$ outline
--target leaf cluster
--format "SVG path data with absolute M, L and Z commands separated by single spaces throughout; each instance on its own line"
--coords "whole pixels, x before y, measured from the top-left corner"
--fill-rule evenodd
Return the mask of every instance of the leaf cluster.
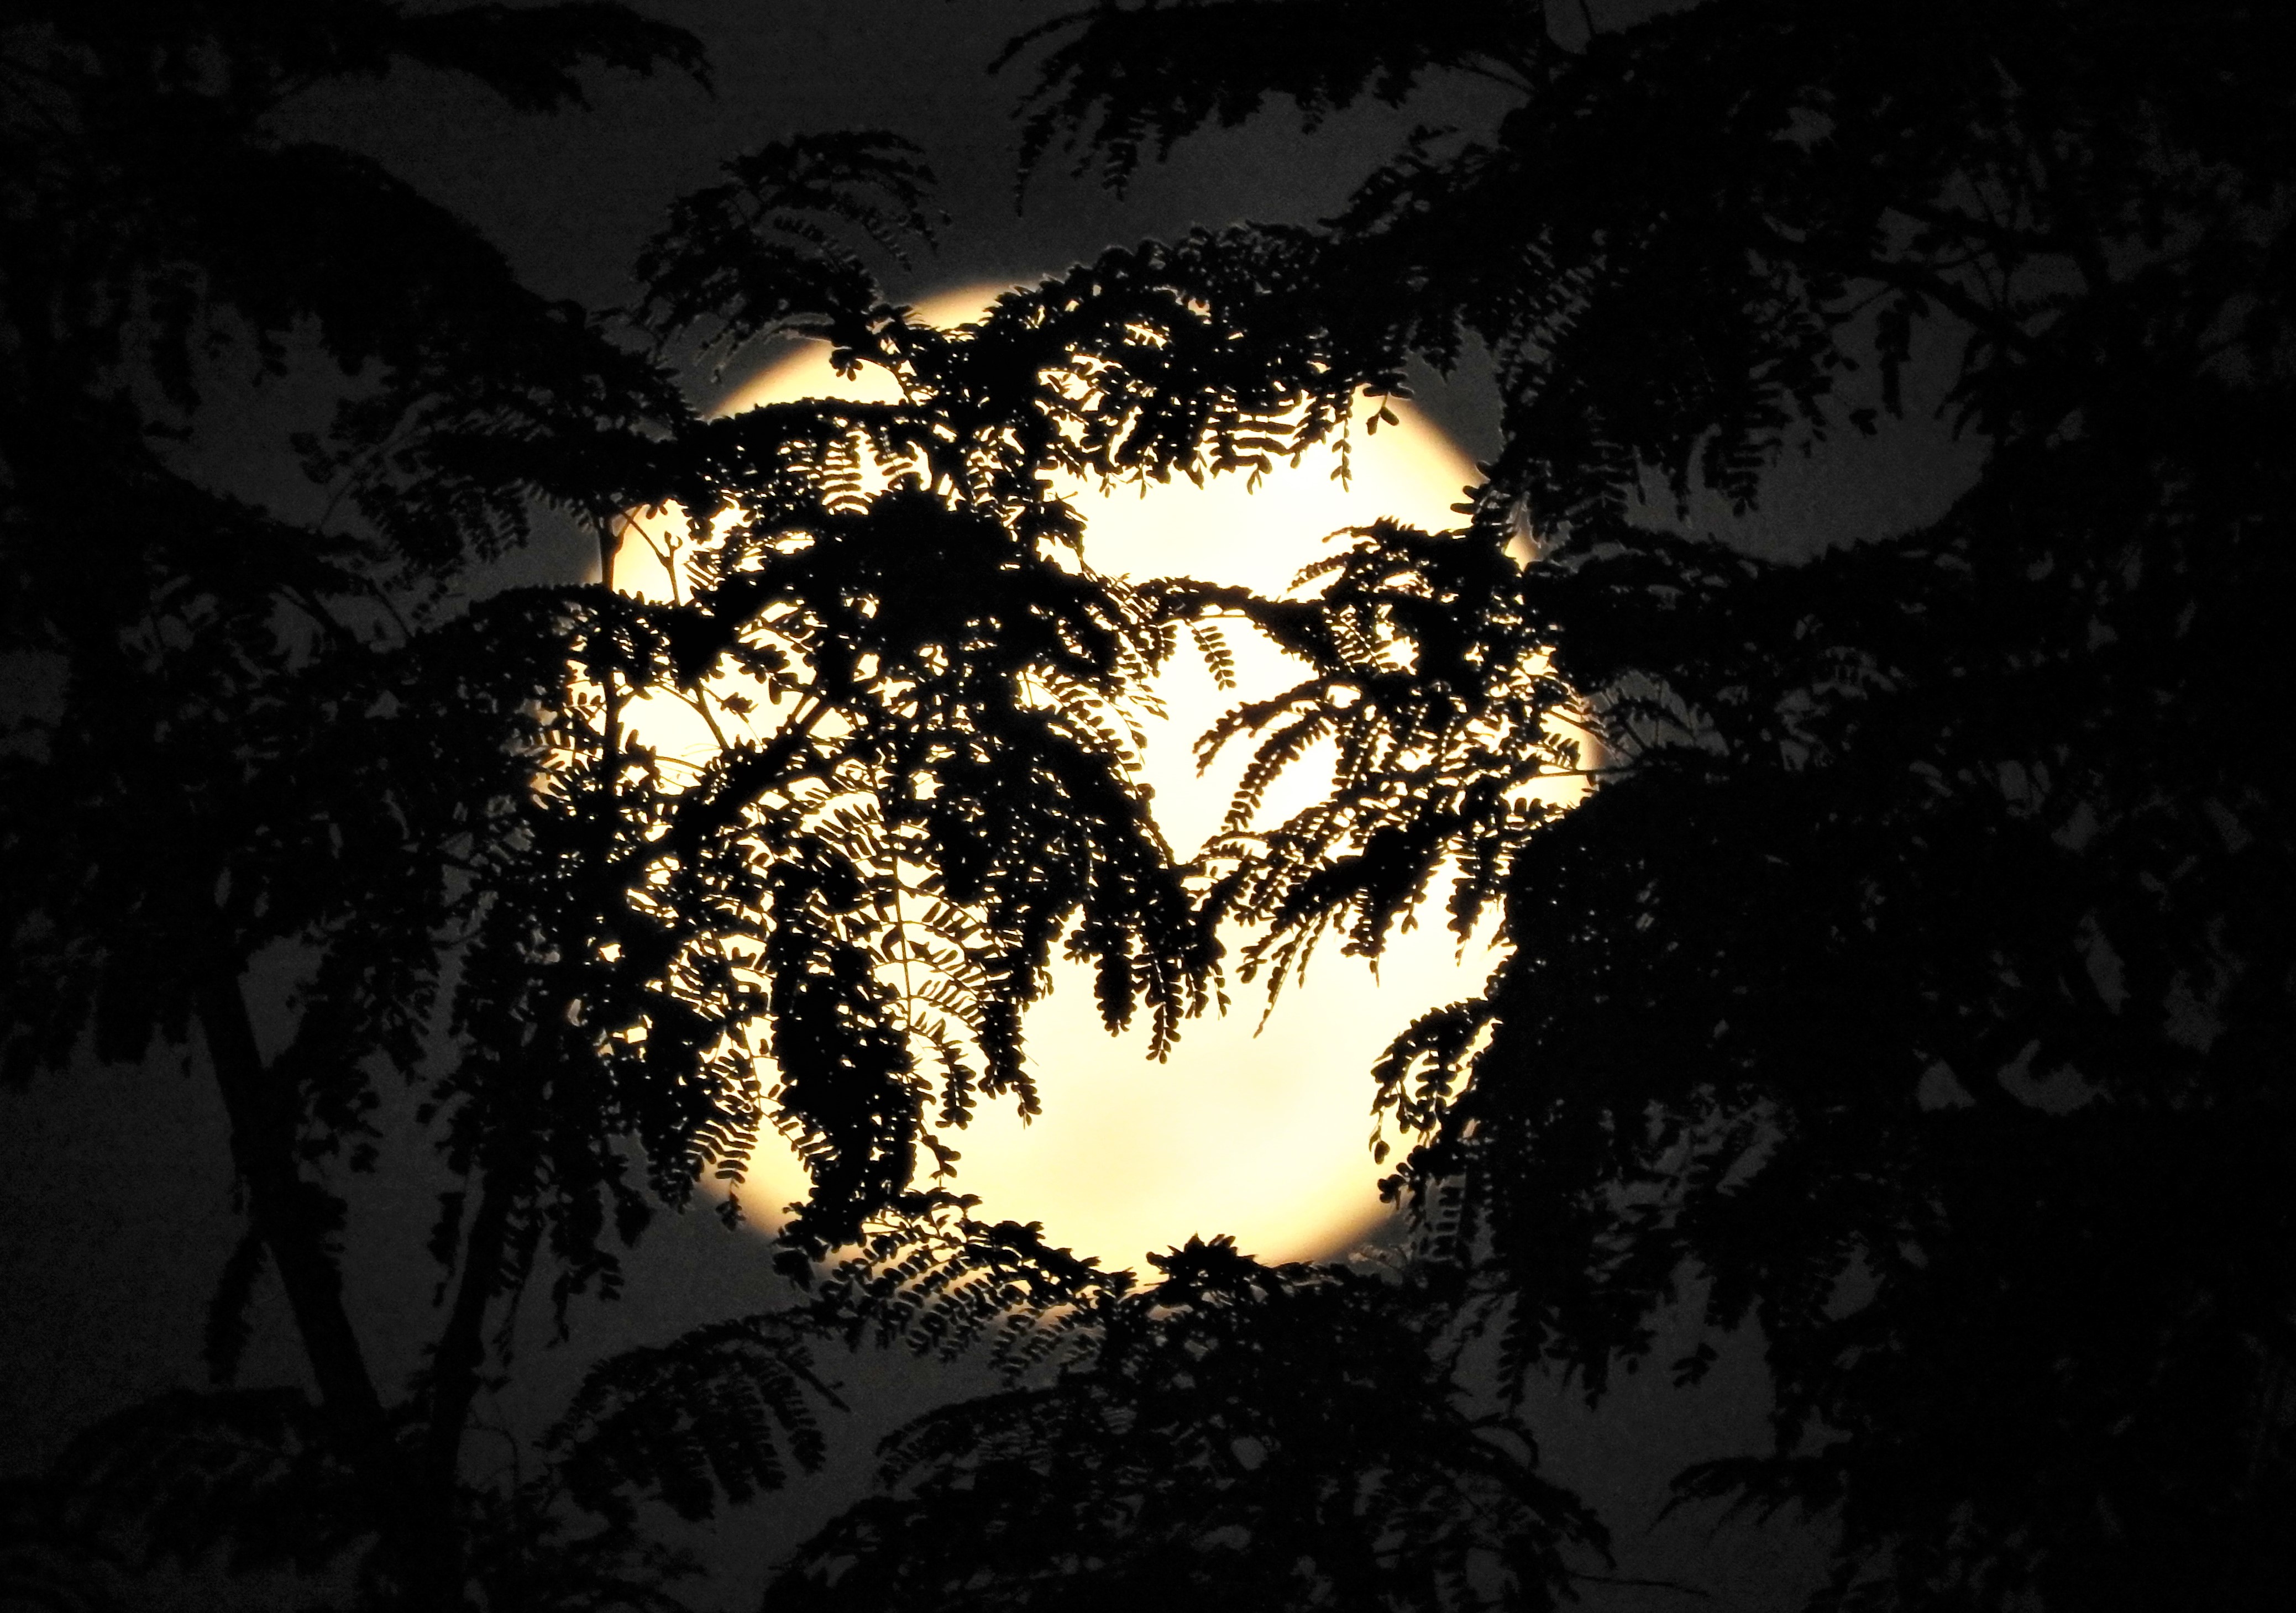
M 1090 1314 L 1070 1357 L 1052 1379 L 932 1412 L 890 1437 L 880 1450 L 880 1494 L 849 1511 L 797 1552 L 769 1592 L 769 1606 L 897 1608 L 1046 1607 L 1088 1595 L 1098 1605 L 1148 1609 L 1180 1598 L 1235 1600 L 1274 1608 L 1551 1607 L 1569 1593 L 1572 1550 L 1601 1551 L 1602 1529 L 1573 1498 L 1535 1475 L 1535 1450 L 1520 1427 L 1462 1404 L 1422 1329 L 1427 1311 L 1383 1278 L 1328 1267 L 1260 1265 L 1220 1238 L 1150 1257 L 1160 1280 L 1141 1287 L 1110 1282 L 1057 1301 Z M 937 1346 L 946 1338 L 929 1308 L 914 1318 Z
M 689 1513 L 772 1487 L 820 1454 L 800 1355 L 766 1323 L 601 1369 L 562 1429 L 562 1492 L 464 1482 L 479 1392 L 508 1361 L 529 1284 L 545 1281 L 562 1329 L 574 1295 L 619 1288 L 619 1249 L 710 1175 L 734 1182 L 769 1129 L 797 1145 L 814 1187 L 788 1238 L 795 1267 L 905 1207 L 956 1159 L 938 1133 L 997 1095 L 1034 1108 L 1020 1027 L 1061 951 L 1089 961 L 1108 1024 L 1145 1012 L 1160 1051 L 1210 997 L 1218 948 L 1136 789 L 1137 687 L 1167 647 L 1150 602 L 1085 567 L 1051 471 L 1148 479 L 1264 466 L 1335 430 L 1348 389 L 1304 327 L 1266 359 L 1237 350 L 1242 329 L 1282 300 L 1204 242 L 1146 254 L 1183 266 L 1193 290 L 1138 297 L 1104 266 L 1007 300 L 976 327 L 943 332 L 885 303 L 844 231 L 886 247 L 929 232 L 922 168 L 895 143 L 834 135 L 761 148 L 680 205 L 644 257 L 634 325 L 536 299 L 476 233 L 360 156 L 295 140 L 279 114 L 300 88 L 406 61 L 470 72 L 522 108 L 568 102 L 578 64 L 693 66 L 691 42 L 607 7 L 352 8 L 298 20 L 259 8 L 127 9 L 105 29 L 45 11 L 8 26 L 6 71 L 35 90 L 9 113 L 4 397 L 10 650 L 35 693 L 6 714 L 8 1074 L 194 1049 L 223 1096 L 250 1232 L 221 1275 L 208 1334 L 213 1374 L 234 1378 L 261 1288 L 283 1288 L 316 1395 L 234 1391 L 150 1406 L 58 1479 L 176 1550 L 235 1540 L 250 1562 L 365 1557 L 373 1595 L 436 1605 L 494 1576 L 534 1576 L 555 1538 L 562 1600 L 607 1596 L 643 1491 Z M 348 1224 L 339 1174 L 375 1165 L 382 1103 L 405 1085 L 451 1177 L 433 1231 L 439 1335 L 403 1395 L 377 1381 L 343 1298 Z M 670 345 L 811 332 L 894 375 L 901 404 L 773 405 L 724 422 L 695 419 L 659 362 Z M 466 597 L 472 567 L 529 536 L 537 506 L 594 527 L 606 562 L 640 511 L 676 536 L 670 599 L 570 585 Z M 320 509 L 282 511 L 222 489 L 198 439 L 239 393 L 238 370 L 262 390 L 328 372 L 330 422 L 291 443 Z M 565 1503 L 603 1519 L 591 1547 L 551 1533 Z M 1191 394 L 1161 384 L 1164 352 L 1218 376 Z M 667 710 L 709 737 L 700 748 L 658 741 Z
M 1378 1066 L 1382 1110 L 1414 1145 L 1394 1185 L 1417 1207 L 1426 1249 L 1504 1314 L 1510 1369 L 1549 1362 L 1600 1391 L 1649 1355 L 1665 1308 L 1697 1302 L 1710 1330 L 1759 1326 L 1779 1400 L 1772 1453 L 1685 1475 L 1684 1497 L 1807 1507 L 1841 1530 L 1832 1605 L 2144 1607 L 2192 1596 L 2259 1607 L 2288 1569 L 2270 1514 L 2287 1484 L 2288 1111 L 2275 1068 L 2291 1026 L 2285 806 L 2276 632 L 2255 602 L 2284 592 L 2287 473 L 2270 424 L 2289 413 L 2287 91 L 2260 8 L 2095 3 L 1852 14 L 1791 0 L 1720 1 L 1588 37 L 1517 38 L 1559 12 L 1436 6 L 1277 66 L 1252 49 L 1282 5 L 1103 6 L 1062 23 L 1037 94 L 1046 118 L 1115 165 L 1284 94 L 1393 95 L 1465 60 L 1519 83 L 1491 132 L 1414 138 L 1324 229 L 1254 234 L 1335 353 L 1456 363 L 1472 343 L 1496 365 L 1505 438 L 1460 534 L 1365 529 L 1313 598 L 1260 602 L 1174 591 L 1176 614 L 1240 613 L 1308 662 L 1307 678 L 1220 731 L 1257 744 L 1221 891 L 1274 929 L 1255 956 L 1288 967 L 1330 929 L 1366 952 L 1446 882 L 1455 923 L 1496 913 L 1506 959 L 1485 995 L 1423 1019 Z M 1985 449 L 1977 485 L 1921 531 L 1843 531 L 1818 560 L 1772 564 L 1681 530 L 1702 509 L 1755 506 L 1782 452 L 1882 424 L 1921 398 Z M 1267 775 L 1337 752 L 1329 798 L 1271 831 L 1240 833 Z M 1595 759 L 1603 785 L 1568 814 L 1528 806 L 1537 779 Z

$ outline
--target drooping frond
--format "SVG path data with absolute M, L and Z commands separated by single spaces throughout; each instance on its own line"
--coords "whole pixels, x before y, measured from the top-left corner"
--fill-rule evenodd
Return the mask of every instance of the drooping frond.
M 1207 127 L 1234 127 L 1281 97 L 1309 129 L 1361 99 L 1398 104 L 1419 81 L 1462 68 L 1522 73 L 1549 49 L 1546 21 L 1535 10 L 1495 0 L 1440 0 L 1406 13 L 1378 0 L 1260 0 L 1131 4 L 1103 2 L 1037 25 L 1010 43 L 999 65 L 1027 56 L 1040 40 L 1052 43 L 1030 66 L 1035 75 L 1022 141 L 1023 170 L 1062 140 L 1077 147 L 1078 173 L 1097 159 L 1103 180 L 1121 190 L 1144 159 L 1161 160 L 1182 136 Z
M 827 1448 L 819 1412 L 845 1406 L 815 1371 L 807 1334 L 790 1315 L 767 1314 L 708 1324 L 662 1346 L 625 1351 L 594 1366 L 547 1438 L 555 1478 L 584 1508 L 627 1526 L 639 1499 L 657 1499 L 690 1521 L 714 1517 L 720 1505 L 739 1505 L 822 1467 Z
M 939 1194 L 908 1205 L 882 1221 L 846 1257 L 823 1273 L 811 1313 L 815 1323 L 858 1345 L 865 1340 L 951 1363 L 986 1346 L 987 1363 L 1003 1377 L 1014 1381 L 1049 1363 L 1065 1363 L 1088 1347 L 1112 1305 L 1134 1288 L 1130 1272 L 1102 1270 L 1097 1260 L 1046 1243 L 1040 1224 L 983 1224 L 972 1219 L 970 1199 Z
M 680 198 L 666 227 L 645 245 L 636 266 L 646 297 L 640 316 L 667 337 L 701 329 L 706 349 L 727 357 L 758 335 L 781 331 L 824 335 L 850 349 L 865 324 L 856 324 L 874 301 L 874 282 L 860 256 L 834 233 L 841 227 L 895 258 L 933 240 L 935 223 L 927 200 L 933 178 L 912 143 L 883 133 L 828 133 L 769 143 L 727 161 L 723 181 Z

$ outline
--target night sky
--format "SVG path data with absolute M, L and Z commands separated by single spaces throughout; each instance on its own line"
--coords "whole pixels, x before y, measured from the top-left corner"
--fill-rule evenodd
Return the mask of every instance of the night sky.
M 626 266 L 673 194 L 708 182 L 725 156 L 782 135 L 837 127 L 889 127 L 923 146 L 951 218 L 938 254 L 882 270 L 896 297 L 1057 270 L 1107 245 L 1241 220 L 1311 220 L 1334 209 L 1363 170 L 1417 122 L 1472 123 L 1492 104 L 1472 84 L 1450 85 L 1408 110 L 1347 113 L 1308 136 L 1283 119 L 1185 142 L 1168 163 L 1144 169 L 1122 200 L 1070 175 L 1057 151 L 1013 208 L 1013 104 L 1026 75 L 985 72 L 1004 37 L 1062 8 L 990 0 L 655 0 L 643 8 L 691 29 L 708 44 L 716 91 L 670 77 L 598 79 L 589 111 L 540 119 L 513 116 L 476 91 L 413 75 L 309 100 L 297 132 L 366 151 L 488 231 L 541 291 L 603 307 L 628 296 Z M 34 1469 L 88 1420 L 172 1385 L 199 1383 L 199 1334 L 213 1278 L 237 1231 L 220 1109 L 201 1069 L 173 1053 L 137 1069 L 88 1069 L 0 1096 L 0 1278 L 10 1322 L 0 1335 L 0 1470 Z M 1699 1392 L 1629 1379 L 1598 1416 L 1557 1385 L 1546 1416 L 1547 1461 L 1611 1519 L 1623 1576 L 1686 1578 L 1740 1609 L 1799 1599 L 1820 1576 L 1823 1541 L 1784 1524 L 1766 1530 L 1690 1516 L 1644 1534 L 1669 1472 L 1685 1462 L 1756 1446 L 1766 1404 L 1756 1346 L 1742 1338 Z M 658 1224 L 618 1306 L 578 1306 L 571 1346 L 545 1348 L 545 1325 L 530 1325 L 515 1388 L 488 1413 L 531 1437 L 595 1354 L 778 1298 L 761 1243 L 699 1213 Z M 1958 484 L 1956 453 L 1934 428 L 1915 422 L 1879 445 L 1784 469 L 1770 512 L 1747 540 L 1775 551 L 1804 551 L 1845 530 L 1901 529 L 1939 510 Z M 439 1179 L 433 1161 L 398 1149 L 378 1175 L 353 1183 L 352 1301 L 374 1331 L 383 1376 L 403 1371 L 427 1328 L 431 1272 L 418 1249 Z M 723 1521 L 708 1547 L 726 1605 L 752 1605 L 762 1564 L 841 1503 L 867 1439 L 948 1384 L 919 1370 L 858 1359 L 837 1366 L 865 1406 L 847 1440 L 846 1471 Z M 1494 445 L 1488 389 L 1471 373 L 1423 393 L 1426 410 L 1472 455 Z M 282 1301 L 263 1297 L 245 1381 L 291 1380 L 300 1369 Z M 275 463 L 226 431 L 199 445 L 220 479 L 285 498 Z M 586 555 L 569 535 L 518 563 L 526 577 L 578 577 Z M 1673 1591 L 1589 1584 L 1590 1608 L 1687 1606 Z M 248 399 L 246 419 L 293 406 L 292 388 Z M 695 377 L 696 397 L 716 397 L 718 382 Z

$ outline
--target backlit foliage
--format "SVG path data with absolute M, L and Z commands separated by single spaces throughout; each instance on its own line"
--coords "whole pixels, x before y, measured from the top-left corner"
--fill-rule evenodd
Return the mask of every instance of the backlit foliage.
M 532 1607 L 662 1596 L 670 1565 L 637 1536 L 638 1497 L 690 1512 L 774 1487 L 822 1457 L 801 1347 L 776 1322 L 602 1367 L 562 1426 L 562 1490 L 474 1483 L 464 1457 L 482 1389 L 505 1369 L 529 1295 L 564 1329 L 577 1295 L 618 1291 L 622 1250 L 707 1176 L 732 1179 L 767 1129 L 797 1143 L 813 1187 L 785 1239 L 792 1268 L 944 1199 L 931 1122 L 958 1126 L 979 1101 L 1035 1104 L 1021 1063 L 1021 1018 L 1062 951 L 1089 960 L 1106 1021 L 1145 1015 L 1160 1050 L 1214 991 L 1213 925 L 1160 841 L 1134 781 L 1139 682 L 1172 644 L 1152 602 L 1089 572 L 1052 471 L 1128 480 L 1262 468 L 1342 428 L 1350 396 L 1314 330 L 1210 240 L 1126 252 L 1004 301 L 976 328 L 936 331 L 881 298 L 867 263 L 930 238 L 929 175 L 898 140 L 833 134 L 758 147 L 680 203 L 640 257 L 635 312 L 621 323 L 535 296 L 476 232 L 365 158 L 290 134 L 281 108 L 310 87 L 411 64 L 469 78 L 523 111 L 575 102 L 595 68 L 699 70 L 698 42 L 611 5 L 20 8 L 6 21 L 1 400 L 11 697 L 0 768 L 10 1077 L 176 1052 L 214 1079 L 250 1232 L 221 1274 L 207 1333 L 209 1370 L 226 1387 L 240 1371 L 257 1298 L 283 1294 L 312 1384 L 161 1401 L 98 1437 L 58 1479 L 104 1531 L 138 1528 L 166 1551 L 349 1574 L 376 1601 L 442 1608 L 476 1587 Z M 454 1184 L 437 1206 L 435 1339 L 406 1386 L 382 1381 L 344 1292 L 348 1217 L 340 1176 L 381 1162 L 381 1114 L 406 1091 Z M 691 413 L 668 364 L 808 335 L 897 381 L 901 403 L 776 405 L 718 422 Z M 578 535 L 608 558 L 634 511 L 679 543 L 676 595 L 651 602 L 576 583 L 486 593 L 474 569 L 543 534 Z M 222 491 L 199 438 L 280 381 L 317 389 L 323 405 L 271 452 L 281 508 Z M 673 708 L 710 735 L 697 748 L 652 741 Z
M 678 1565 L 644 1525 L 755 1498 L 824 1459 L 819 1332 L 992 1361 L 1008 1392 L 913 1422 L 885 1448 L 881 1489 L 800 1552 L 775 1595 L 832 1607 L 1228 1600 L 1301 1609 L 1549 1606 L 1599 1527 L 1540 1476 L 1505 1399 L 1544 1367 L 1601 1396 L 1693 1294 L 1710 1332 L 1756 1329 L 1775 1396 L 1771 1447 L 1683 1475 L 1683 1499 L 1807 1510 L 1838 1532 L 1831 1608 L 2260 1609 L 2288 1584 L 2296 1146 L 2284 1065 L 2296 1031 L 2285 654 L 2296 110 L 2274 9 L 2242 0 L 1845 6 L 1833 0 L 1713 0 L 1614 28 L 1608 7 L 1464 0 L 1106 0 L 1020 42 L 1037 76 L 1024 147 L 1123 179 L 1192 132 L 1287 103 L 1308 121 L 1472 78 L 1482 123 L 1414 135 L 1319 227 L 1236 227 L 1111 250 L 946 331 L 887 301 L 870 268 L 938 227 L 918 152 L 890 136 L 822 135 L 759 146 L 671 209 L 619 321 L 537 297 L 477 233 L 366 159 L 285 133 L 291 95 L 406 64 L 461 76 L 525 111 L 574 102 L 594 69 L 699 70 L 697 42 L 612 6 L 19 5 L 0 26 L 0 611 L 8 627 L 0 845 L 10 1078 L 168 1050 L 213 1077 L 250 1233 L 222 1273 L 207 1339 L 215 1392 L 172 1395 L 88 1431 L 29 1511 L 88 1548 L 320 1569 L 382 1607 L 666 1607 Z M 1031 1107 L 1020 1030 L 1062 951 L 1090 962 L 1104 1021 L 1145 1016 L 1160 1051 L 1216 995 L 1219 920 L 1262 925 L 1242 967 L 1275 987 L 1325 938 L 1374 956 L 1425 896 L 1507 954 L 1482 995 L 1425 1016 L 1370 1071 L 1418 1239 L 1401 1279 L 1252 1263 L 1218 1241 L 1169 1253 L 1144 1284 L 970 1215 L 935 1131 L 988 1101 Z M 1285 598 L 1095 577 L 1052 483 L 1264 473 L 1403 389 L 1412 364 L 1489 366 L 1502 438 L 1453 532 L 1365 525 Z M 809 1313 L 728 1321 L 598 1365 L 529 1471 L 481 1483 L 464 1449 L 529 1296 L 613 1292 L 623 1248 L 774 1130 L 810 1172 L 780 1264 L 818 1287 Z M 1191 640 L 1226 683 L 1228 632 L 1264 633 L 1295 656 L 1298 681 L 1206 737 L 1252 751 L 1227 830 L 1200 869 L 1174 868 L 1136 777 L 1143 678 Z M 455 1185 L 438 1206 L 436 1338 L 408 1384 L 381 1382 L 345 1296 L 346 1171 L 376 1165 L 386 1103 L 408 1089 Z M 1785 563 L 1703 529 L 1760 512 L 1780 456 L 1933 410 L 1972 449 L 1950 507 Z M 799 402 L 698 419 L 673 372 L 786 335 L 890 378 L 896 403 Z M 275 454 L 310 481 L 273 509 L 226 490 L 201 444 L 250 374 L 326 395 Z M 472 596 L 478 565 L 550 532 L 612 553 L 635 520 L 669 556 L 668 599 L 572 582 Z M 277 1291 L 302 1344 L 309 1388 L 233 1388 L 256 1295 Z M 1469 1404 L 1459 1340 L 1496 1322 L 1497 1396 Z M 1280 775 L 1314 766 L 1324 797 L 1271 827 L 1255 815 Z M 6 1572 L 81 1588 L 8 1537 Z
M 1685 1475 L 1684 1496 L 1808 1509 L 1841 1530 L 1829 1607 L 2264 1607 L 2288 1580 L 2290 1318 L 2292 953 L 2269 918 L 2290 902 L 2286 663 L 2274 615 L 2288 590 L 2292 111 L 2272 7 L 2109 0 L 1874 9 L 1794 0 L 1717 0 L 1623 26 L 1609 6 L 1452 4 L 1332 8 L 1300 0 L 1107 0 L 1039 33 L 1033 149 L 1074 145 L 1118 181 L 1193 131 L 1294 106 L 1307 118 L 1470 80 L 1497 110 L 1472 128 L 1414 135 L 1321 232 L 1264 232 L 1242 243 L 1330 333 L 1335 368 L 1373 353 L 1492 365 L 1505 433 L 1465 532 L 1436 540 L 1373 528 L 1317 604 L 1226 602 L 1313 652 L 1320 680 L 1248 718 L 1272 764 L 1304 757 L 1310 734 L 1355 745 L 1332 798 L 1275 837 L 1232 844 L 1234 900 L 1276 925 L 1261 955 L 1283 961 L 1327 928 L 1371 947 L 1423 888 L 1497 906 L 1509 957 L 1485 995 L 1423 1019 L 1376 1070 L 1426 1244 L 1504 1317 L 1510 1371 L 1547 1363 L 1600 1393 L 1687 1292 L 1716 1332 L 1759 1322 L 1779 1402 L 1773 1451 Z M 1829 528 L 1831 553 L 1787 565 L 1690 529 L 1759 509 L 1779 455 L 1931 408 L 1967 442 L 1970 487 L 1916 529 Z M 1603 787 L 1567 815 L 1523 814 L 1509 771 L 1549 735 L 1501 692 L 1547 672 L 1575 692 L 1600 743 Z M 1515 577 L 1499 557 L 1528 526 L 1539 557 Z

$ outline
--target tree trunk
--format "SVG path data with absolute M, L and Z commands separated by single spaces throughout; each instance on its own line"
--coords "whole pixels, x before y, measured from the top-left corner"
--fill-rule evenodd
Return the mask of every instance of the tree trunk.
M 451 1528 L 446 1541 L 436 1540 L 435 1509 L 422 1505 L 424 1479 L 398 1449 L 359 1339 L 343 1303 L 341 1274 L 327 1233 L 340 1206 L 302 1176 L 296 1159 L 298 1106 L 295 1090 L 262 1058 L 236 973 L 219 966 L 202 987 L 200 1019 L 229 1121 L 234 1163 L 246 1191 L 250 1216 L 279 1274 L 328 1419 L 369 1500 L 385 1557 L 423 1613 L 437 1613 L 461 1606 L 459 1538 Z M 432 1564 L 444 1545 L 454 1578 L 445 1584 Z

